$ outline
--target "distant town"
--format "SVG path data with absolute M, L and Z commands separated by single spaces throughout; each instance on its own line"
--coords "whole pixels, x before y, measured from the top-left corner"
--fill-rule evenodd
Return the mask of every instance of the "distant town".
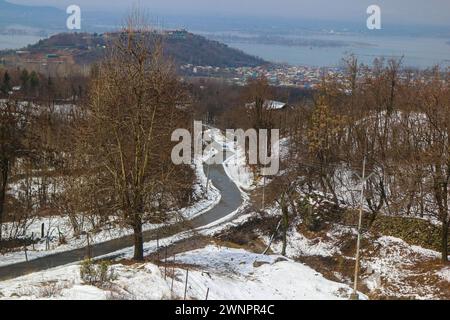
M 235 68 L 227 67 L 223 68 L 210 66 L 197 66 L 190 64 L 185 64 L 180 67 L 183 72 L 190 76 L 197 77 L 220 78 L 231 84 L 242 85 L 246 85 L 248 78 L 257 78 L 263 76 L 268 79 L 270 84 L 274 86 L 278 86 L 295 87 L 307 89 L 312 89 L 318 85 L 324 76 L 337 76 L 343 73 L 343 69 L 335 67 L 331 68 L 304 66 L 276 65 L 267 65 L 252 67 L 239 67 Z

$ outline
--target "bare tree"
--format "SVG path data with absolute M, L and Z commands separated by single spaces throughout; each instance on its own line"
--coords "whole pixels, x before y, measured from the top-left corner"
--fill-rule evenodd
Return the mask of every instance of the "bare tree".
M 116 34 L 108 56 L 96 70 L 90 88 L 89 101 L 86 107 L 84 123 L 80 131 L 80 162 L 84 167 L 83 178 L 90 193 L 91 210 L 97 211 L 101 215 L 110 214 L 117 215 L 124 224 L 132 228 L 134 232 L 134 259 L 143 260 L 143 222 L 150 218 L 160 223 L 166 218 L 161 210 L 161 200 L 174 206 L 179 199 L 169 195 L 175 190 L 188 187 L 180 177 L 176 168 L 170 160 L 171 146 L 170 135 L 173 129 L 185 125 L 187 97 L 182 85 L 176 76 L 172 64 L 163 58 L 162 44 L 157 33 L 149 29 L 144 18 L 137 10 L 129 18 L 126 26 L 121 33 Z
M 2 223 L 4 218 L 6 199 L 6 195 L 11 171 L 17 159 L 21 157 L 26 157 L 30 155 L 32 151 L 28 129 L 31 120 L 30 109 L 21 107 L 17 102 L 7 100 L 9 101 L 0 103 L 0 244 L 1 246 L 2 234 Z
M 443 81 L 440 70 L 435 68 L 432 80 L 423 85 L 419 80 L 415 88 L 415 102 L 416 110 L 409 112 L 408 125 L 405 125 L 405 133 L 409 139 L 407 146 L 404 150 L 405 161 L 404 166 L 409 167 L 413 166 L 418 172 L 414 175 L 422 179 L 413 179 L 409 187 L 415 189 L 419 186 L 429 196 L 425 196 L 429 213 L 441 222 L 441 247 L 442 261 L 448 261 L 448 240 L 450 213 L 449 195 L 450 190 L 450 92 L 447 81 Z

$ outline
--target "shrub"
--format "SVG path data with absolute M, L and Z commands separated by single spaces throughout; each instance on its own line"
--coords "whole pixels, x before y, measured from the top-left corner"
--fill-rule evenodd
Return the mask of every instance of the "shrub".
M 96 263 L 90 259 L 86 259 L 81 263 L 80 270 L 80 276 L 83 282 L 87 284 L 99 286 L 103 286 L 114 279 L 114 275 L 112 270 L 110 270 L 110 266 L 109 262 L 105 261 L 101 261 L 98 263 Z
M 63 289 L 69 288 L 71 284 L 69 283 L 61 282 L 63 283 L 55 282 L 50 282 L 46 283 L 40 288 L 38 292 L 38 296 L 42 298 L 53 298 L 58 297 L 61 293 Z

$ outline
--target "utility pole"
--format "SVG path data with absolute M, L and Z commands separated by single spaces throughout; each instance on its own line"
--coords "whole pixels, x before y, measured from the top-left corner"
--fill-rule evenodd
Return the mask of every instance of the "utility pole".
M 357 291 L 358 279 L 360 252 L 361 233 L 362 225 L 363 204 L 364 198 L 364 188 L 366 181 L 370 178 L 371 174 L 367 177 L 365 177 L 366 163 L 366 155 L 364 155 L 362 177 L 357 176 L 360 180 L 361 186 L 360 203 L 359 216 L 357 236 L 357 241 L 355 261 L 354 280 L 354 285 L 353 292 L 351 296 L 351 300 L 358 300 L 359 298 Z
M 186 269 L 186 277 L 185 281 L 184 296 L 183 300 L 186 300 L 187 295 L 188 283 L 189 269 Z

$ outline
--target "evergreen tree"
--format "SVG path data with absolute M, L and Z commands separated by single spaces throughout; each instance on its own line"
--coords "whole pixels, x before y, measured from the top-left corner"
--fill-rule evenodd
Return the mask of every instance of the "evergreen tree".
M 9 90 L 10 92 L 12 88 L 11 83 L 11 78 L 8 72 L 6 71 L 4 74 L 3 78 L 3 82 L 1 88 L 2 93 L 7 94 L 8 94 Z
M 31 89 L 36 89 L 39 85 L 39 78 L 36 72 L 34 71 L 32 71 L 30 75 L 29 81 Z
M 27 70 L 25 69 L 21 72 L 20 79 L 21 83 L 21 87 L 23 91 L 23 92 L 27 93 L 28 92 L 30 76 Z

